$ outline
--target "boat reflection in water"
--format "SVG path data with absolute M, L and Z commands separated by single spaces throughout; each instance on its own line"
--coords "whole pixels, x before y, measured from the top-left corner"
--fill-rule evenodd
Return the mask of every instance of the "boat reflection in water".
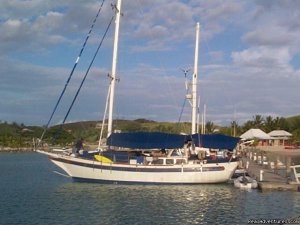
M 160 224 L 170 224 L 174 225 L 189 224 L 248 224 L 249 219 L 265 218 L 272 219 L 276 218 L 283 219 L 299 217 L 300 209 L 300 197 L 299 192 L 260 192 L 254 189 L 250 192 L 235 188 L 232 184 L 204 185 L 121 185 L 105 184 L 105 185 L 89 183 L 71 182 L 67 179 L 51 172 L 58 169 L 42 155 L 33 153 L 21 153 L 17 154 L 1 153 L 0 158 L 0 184 L 1 195 L 0 214 L 0 224 L 99 224 L 103 225 L 118 224 L 141 224 L 145 225 Z
M 283 219 L 297 216 L 300 209 L 299 200 L 299 196 L 294 200 L 297 194 L 292 192 L 283 192 L 279 194 L 275 192 L 268 193 L 264 193 L 254 190 L 250 192 L 237 189 L 228 184 L 208 185 L 110 185 L 104 185 L 73 182 L 57 187 L 56 192 L 60 199 L 54 203 L 64 211 L 70 211 L 75 205 L 75 210 L 83 210 L 79 214 L 91 214 L 87 212 L 96 212 L 95 217 L 85 217 L 86 224 L 94 224 L 96 219 L 101 224 L 247 224 L 249 219 L 266 218 L 281 218 Z
M 180 185 L 121 185 L 105 185 L 81 183 L 67 183 L 61 187 L 57 188 L 58 195 L 63 197 L 62 202 L 70 198 L 73 205 L 80 205 L 86 207 L 83 212 L 90 211 L 95 211 L 99 219 L 99 223 L 104 224 L 224 224 L 225 220 L 231 221 L 234 217 L 232 212 L 239 203 L 239 199 L 234 197 L 236 191 L 229 185 Z M 85 222 L 90 223 L 94 223 L 94 218 L 86 218 Z M 66 205 L 65 201 L 63 210 L 67 210 L 72 205 Z

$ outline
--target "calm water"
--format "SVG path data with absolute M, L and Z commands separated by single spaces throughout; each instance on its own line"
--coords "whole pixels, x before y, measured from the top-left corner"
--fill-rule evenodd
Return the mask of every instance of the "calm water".
M 300 216 L 300 192 L 280 192 L 262 193 L 256 190 L 248 191 L 239 190 L 228 184 L 216 185 L 175 186 L 114 185 L 82 183 L 74 183 L 71 179 L 60 176 L 51 171 L 58 170 L 45 156 L 34 153 L 16 153 L 12 154 L 2 153 L 0 157 L 0 224 L 6 225 L 15 224 L 26 225 L 40 224 L 44 225 L 51 224 L 123 224 L 190 224 L 247 224 L 249 219 L 274 219 L 279 218 L 284 219 Z

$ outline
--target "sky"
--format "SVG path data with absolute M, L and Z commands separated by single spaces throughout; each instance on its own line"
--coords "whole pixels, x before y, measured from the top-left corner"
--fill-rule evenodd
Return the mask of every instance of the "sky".
M 191 121 L 189 104 L 185 99 L 185 77 L 182 69 L 193 69 L 196 23 L 200 22 L 200 47 L 198 73 L 200 103 L 199 110 L 201 114 L 206 104 L 206 120 L 221 125 L 228 125 L 234 120 L 240 124 L 252 119 L 254 115 L 288 117 L 300 114 L 300 1 L 288 0 L 211 0 L 123 0 L 121 11 L 123 15 L 121 19 L 117 75 L 120 80 L 116 85 L 114 119 L 135 119 L 142 118 L 158 121 Z M 0 121 L 23 123 L 27 125 L 45 125 L 49 119 L 53 109 L 62 91 L 102 1 L 90 0 L 0 0 Z M 102 120 L 103 117 L 111 67 L 114 27 L 112 24 L 91 69 L 66 122 L 92 120 Z M 113 14 L 111 5 L 114 1 L 106 0 L 73 76 L 51 123 L 56 125 L 62 121 L 66 113 Z M 186 75 L 189 81 L 192 75 L 192 70 Z

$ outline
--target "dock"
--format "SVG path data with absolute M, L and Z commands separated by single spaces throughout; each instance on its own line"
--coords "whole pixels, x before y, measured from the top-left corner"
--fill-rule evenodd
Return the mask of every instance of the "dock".
M 246 154 L 242 157 L 242 164 L 243 166 L 251 177 L 257 180 L 259 189 L 264 192 L 267 191 L 300 191 L 300 165 L 296 166 L 292 166 L 290 161 L 287 161 L 279 167 L 277 160 L 277 156 L 272 155 L 262 150 L 255 149 L 255 151 L 251 150 L 251 151 L 248 150 Z

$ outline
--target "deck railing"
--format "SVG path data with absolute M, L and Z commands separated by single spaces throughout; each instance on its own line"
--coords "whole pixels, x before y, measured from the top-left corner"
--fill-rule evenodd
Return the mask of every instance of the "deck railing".
M 295 166 L 290 166 L 290 167 L 293 171 L 295 179 L 298 184 L 300 183 L 300 165 L 293 165 Z

